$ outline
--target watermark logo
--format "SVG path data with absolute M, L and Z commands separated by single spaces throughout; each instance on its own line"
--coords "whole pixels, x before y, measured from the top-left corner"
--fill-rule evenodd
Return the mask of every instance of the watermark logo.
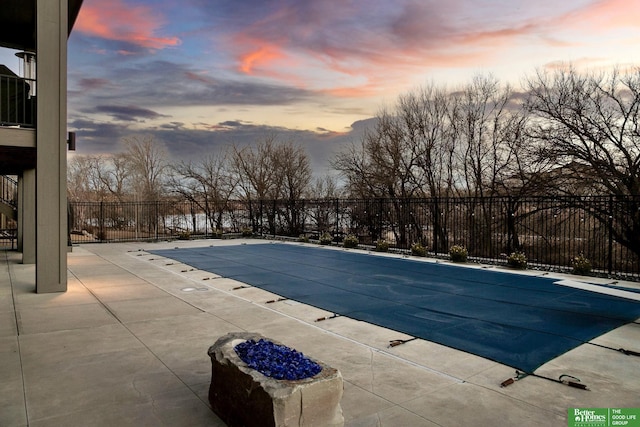
M 573 419 L 573 424 L 569 423 L 569 426 L 576 427 L 608 427 L 608 409 L 597 408 L 589 409 L 579 409 L 575 408 L 569 411 L 569 420 Z
M 615 426 L 634 427 L 640 427 L 640 408 L 572 408 L 568 410 L 568 427 L 611 427 Z

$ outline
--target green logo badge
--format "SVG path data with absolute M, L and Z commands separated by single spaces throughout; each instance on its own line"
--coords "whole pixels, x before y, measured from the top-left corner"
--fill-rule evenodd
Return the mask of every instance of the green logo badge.
M 640 408 L 572 408 L 568 410 L 568 427 L 611 427 L 615 426 L 634 427 L 640 427 Z

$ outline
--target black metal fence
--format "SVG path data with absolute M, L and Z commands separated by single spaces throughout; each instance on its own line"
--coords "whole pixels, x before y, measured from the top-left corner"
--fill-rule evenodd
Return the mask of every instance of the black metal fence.
M 70 226 L 72 242 L 94 241 L 98 242 L 210 237 L 217 237 L 250 231 L 256 235 L 318 238 L 323 232 L 329 232 L 338 244 L 346 234 L 355 234 L 362 245 L 375 245 L 376 240 L 385 239 L 395 251 L 408 251 L 413 243 L 423 243 L 431 256 L 447 257 L 451 245 L 464 245 L 468 250 L 470 259 L 485 262 L 504 263 L 507 255 L 515 251 L 524 252 L 531 267 L 570 270 L 572 259 L 581 253 L 592 262 L 594 273 L 640 280 L 640 197 L 545 197 L 525 198 L 495 197 L 489 198 L 369 199 L 338 199 L 279 201 L 236 201 L 200 206 L 186 201 L 173 202 L 101 203 L 74 202 L 70 204 Z

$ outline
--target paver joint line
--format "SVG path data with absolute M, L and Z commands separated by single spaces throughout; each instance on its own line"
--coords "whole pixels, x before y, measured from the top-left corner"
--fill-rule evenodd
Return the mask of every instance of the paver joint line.
M 27 403 L 26 384 L 20 338 L 19 317 L 19 312 L 16 305 L 16 299 L 15 297 L 16 293 L 14 287 L 14 280 L 10 262 L 6 249 L 4 253 L 5 262 L 7 267 L 7 271 L 12 297 L 12 306 L 14 314 L 16 337 L 16 343 L 20 368 L 21 377 L 22 397 L 24 404 L 24 411 L 25 419 L 29 421 L 29 409 Z

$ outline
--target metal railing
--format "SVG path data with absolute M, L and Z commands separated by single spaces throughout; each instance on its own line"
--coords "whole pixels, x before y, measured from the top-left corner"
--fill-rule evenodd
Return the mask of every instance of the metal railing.
M 9 250 L 7 249 L 13 250 L 15 249 L 17 229 L 13 228 L 7 229 L 0 229 L 0 249 Z
M 514 251 L 525 252 L 530 268 L 570 270 L 572 259 L 581 253 L 592 262 L 594 273 L 640 280 L 640 196 L 622 198 L 607 197 L 457 198 L 402 199 L 338 199 L 279 201 L 269 200 L 208 203 L 205 210 L 190 202 L 174 201 L 115 203 L 74 202 L 70 204 L 70 228 L 72 242 L 99 242 L 207 237 L 218 237 L 250 230 L 257 235 L 319 238 L 322 233 L 329 232 L 337 244 L 348 234 L 355 234 L 363 245 L 374 245 L 379 238 L 388 241 L 394 251 L 409 251 L 412 243 L 422 243 L 428 250 L 430 256 L 447 257 L 451 245 L 463 245 L 468 249 L 470 260 L 501 264 L 506 262 L 506 256 Z
M 17 181 L 6 175 L 0 175 L 0 202 L 4 203 L 14 208 L 18 207 L 17 206 L 17 194 L 18 192 Z
M 36 109 L 36 97 L 29 95 L 31 86 L 35 84 L 34 80 L 4 75 L 0 75 L 0 126 L 9 126 L 35 127 Z
M 14 207 L 18 206 L 16 202 L 18 199 L 18 182 L 14 179 L 6 175 L 0 175 L 0 201 Z

